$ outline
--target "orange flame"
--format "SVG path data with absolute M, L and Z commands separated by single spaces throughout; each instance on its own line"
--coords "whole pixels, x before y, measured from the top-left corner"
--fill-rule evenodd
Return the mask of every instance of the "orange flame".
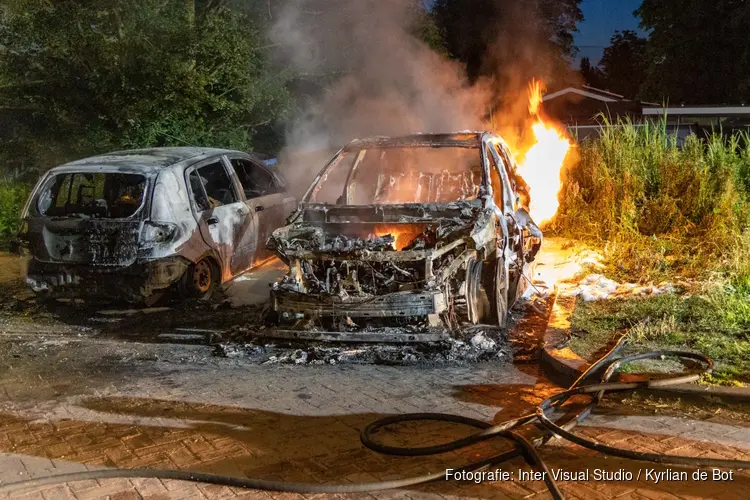
M 373 234 L 377 237 L 385 236 L 389 234 L 394 237 L 394 241 L 393 245 L 395 250 L 400 251 L 411 243 L 414 239 L 425 231 L 426 226 L 419 224 L 376 224 L 373 230 Z
M 529 84 L 529 103 L 528 110 L 531 115 L 536 116 L 539 114 L 539 108 L 541 107 L 542 99 L 543 87 L 542 83 L 536 80 L 537 79 L 533 79 Z
M 529 110 L 536 122 L 531 126 L 536 141 L 526 152 L 519 164 L 518 172 L 529 186 L 530 202 L 530 214 L 537 224 L 541 224 L 553 218 L 559 206 L 558 195 L 562 186 L 560 175 L 564 160 L 571 144 L 555 126 L 545 123 L 539 114 L 542 103 L 543 84 L 533 79 L 529 86 Z

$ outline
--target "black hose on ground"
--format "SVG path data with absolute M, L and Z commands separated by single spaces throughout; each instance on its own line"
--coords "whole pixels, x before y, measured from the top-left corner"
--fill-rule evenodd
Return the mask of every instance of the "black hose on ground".
M 627 356 L 612 361 L 625 343 L 624 334 L 609 353 L 598 360 L 566 390 L 544 400 L 538 407 L 536 412 L 493 425 L 482 421 L 457 415 L 434 413 L 421 413 L 390 416 L 371 423 L 361 431 L 361 442 L 368 448 L 384 454 L 403 456 L 427 456 L 456 450 L 493 438 L 503 438 L 514 444 L 512 448 L 493 456 L 464 465 L 456 466 L 455 471 L 474 471 L 520 456 L 536 471 L 546 473 L 542 476 L 553 498 L 562 500 L 563 496 L 538 451 L 541 446 L 554 437 L 560 437 L 595 451 L 635 460 L 660 463 L 740 469 L 750 469 L 750 461 L 688 457 L 641 452 L 604 445 L 572 433 L 573 428 L 591 414 L 606 393 L 665 387 L 697 380 L 701 374 L 711 372 L 713 361 L 699 354 L 677 351 L 659 351 Z M 0 493 L 47 485 L 95 479 L 122 478 L 155 478 L 207 483 L 242 488 L 300 493 L 352 493 L 402 488 L 444 479 L 445 471 L 396 480 L 371 483 L 349 484 L 322 484 L 275 481 L 173 470 L 129 469 L 105 469 L 42 477 L 0 486 Z M 442 444 L 420 448 L 388 446 L 377 442 L 372 437 L 379 429 L 397 423 L 426 420 L 457 423 L 470 426 L 481 430 L 466 437 Z M 701 363 L 706 367 L 703 372 L 664 379 L 625 383 L 609 382 L 622 365 L 642 359 L 659 359 L 669 356 Z M 555 422 L 549 417 L 549 411 L 560 407 L 574 396 L 587 396 L 592 399 L 585 408 L 575 415 L 566 414 Z M 520 433 L 521 428 L 533 422 L 547 431 L 531 440 Z M 586 385 L 580 384 L 607 365 L 599 383 Z

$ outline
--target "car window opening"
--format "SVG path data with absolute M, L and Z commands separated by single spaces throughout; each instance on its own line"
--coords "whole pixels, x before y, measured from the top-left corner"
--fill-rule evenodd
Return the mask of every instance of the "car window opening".
M 423 147 L 389 147 L 364 149 L 342 153 L 341 161 L 333 164 L 331 169 L 322 176 L 313 190 L 309 201 L 315 203 L 329 203 L 353 205 L 417 203 L 447 203 L 477 199 L 482 179 L 482 167 L 480 150 L 476 148 L 450 147 L 431 148 Z
M 232 182 L 226 170 L 221 162 L 216 162 L 198 168 L 190 172 L 189 179 L 192 195 L 197 207 L 199 211 L 207 210 L 234 203 L 238 201 Z
M 279 187 L 274 177 L 268 170 L 245 159 L 232 159 L 231 161 L 244 192 L 247 199 L 255 198 L 272 194 L 279 192 Z
M 143 203 L 146 186 L 146 178 L 138 174 L 95 172 L 97 173 L 75 172 L 55 174 L 39 196 L 38 207 L 40 214 L 52 217 L 126 218 L 135 214 Z

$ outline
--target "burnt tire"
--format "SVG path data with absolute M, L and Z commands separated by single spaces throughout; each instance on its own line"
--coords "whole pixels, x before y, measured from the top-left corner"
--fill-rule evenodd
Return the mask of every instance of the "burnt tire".
M 483 262 L 479 261 L 470 260 L 467 264 L 466 295 L 466 300 L 467 318 L 470 324 L 476 324 L 485 320 L 490 307 L 490 303 L 487 294 L 483 289 L 482 278 Z
M 485 315 L 482 321 L 483 323 L 501 327 L 505 327 L 507 323 L 508 307 L 508 273 L 503 259 L 496 259 L 487 266 L 483 276 L 483 285 L 481 289 L 484 296 L 483 303 L 487 305 Z
M 217 290 L 220 280 L 218 266 L 210 259 L 204 258 L 189 266 L 180 281 L 180 295 L 186 298 L 192 298 L 200 300 L 210 300 Z

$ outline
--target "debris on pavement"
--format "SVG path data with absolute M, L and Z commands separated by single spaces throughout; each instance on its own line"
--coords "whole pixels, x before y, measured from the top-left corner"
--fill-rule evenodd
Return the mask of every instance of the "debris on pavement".
M 495 360 L 511 361 L 513 356 L 511 345 L 504 329 L 487 326 L 474 326 L 462 332 L 459 338 L 449 338 L 439 342 L 405 344 L 367 343 L 346 344 L 325 342 L 295 342 L 264 339 L 254 334 L 254 329 L 245 327 L 235 329 L 226 339 L 215 344 L 214 349 L 217 356 L 232 358 L 239 357 L 265 364 L 294 364 L 298 365 L 351 364 L 457 364 Z
M 671 283 L 665 282 L 657 284 L 639 285 L 632 283 L 619 283 L 600 274 L 591 274 L 586 276 L 576 285 L 572 287 L 562 287 L 561 292 L 562 296 L 576 297 L 580 296 L 582 300 L 587 302 L 591 301 L 604 300 L 616 298 L 626 298 L 634 296 L 649 296 L 676 292 L 679 288 Z
M 319 365 L 328 364 L 385 364 L 390 365 L 413 364 L 460 364 L 468 362 L 499 360 L 512 361 L 512 355 L 507 341 L 494 340 L 478 333 L 469 341 L 449 339 L 436 343 L 430 343 L 403 345 L 381 344 L 336 345 L 320 343 L 301 345 L 273 343 L 262 344 L 254 342 L 243 344 L 220 343 L 215 345 L 215 352 L 218 356 L 229 357 L 241 357 L 267 364 Z M 477 337 L 482 338 L 481 342 L 474 341 Z

